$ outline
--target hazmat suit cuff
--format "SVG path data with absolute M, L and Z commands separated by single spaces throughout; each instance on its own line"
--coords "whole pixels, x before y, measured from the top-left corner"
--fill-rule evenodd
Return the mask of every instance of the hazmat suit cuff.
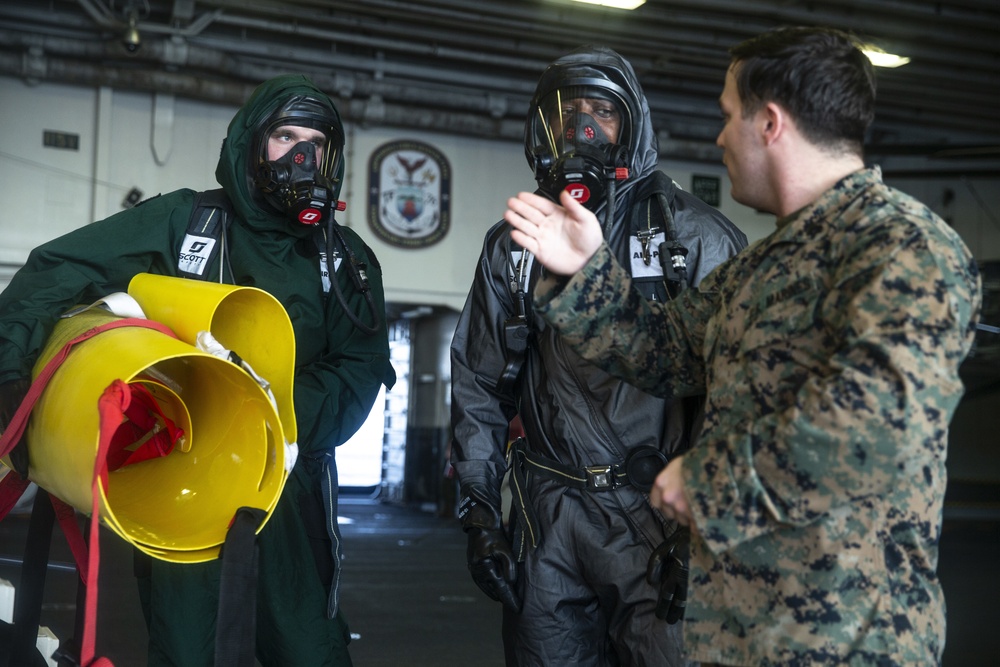
M 499 485 L 495 483 L 490 483 L 484 479 L 480 481 L 468 481 L 463 478 L 460 489 L 460 496 L 464 498 L 468 497 L 473 499 L 490 507 L 494 512 L 501 513 L 502 496 L 500 490 Z

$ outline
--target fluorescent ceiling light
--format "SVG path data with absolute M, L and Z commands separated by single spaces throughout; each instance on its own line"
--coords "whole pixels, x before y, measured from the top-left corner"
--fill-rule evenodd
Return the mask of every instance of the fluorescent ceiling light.
M 861 49 L 875 67 L 895 68 L 904 65 L 910 62 L 910 58 L 888 53 L 876 47 L 867 46 Z
M 645 4 L 645 0 L 576 0 L 574 1 L 590 4 L 599 5 L 616 8 L 631 10 Z

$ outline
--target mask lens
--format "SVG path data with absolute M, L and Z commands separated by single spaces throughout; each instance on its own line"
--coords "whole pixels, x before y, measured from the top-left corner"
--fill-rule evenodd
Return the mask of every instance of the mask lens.
M 542 98 L 531 119 L 536 146 L 544 146 L 555 157 L 571 152 L 584 143 L 597 146 L 617 144 L 623 128 L 623 117 L 622 106 L 614 95 L 594 87 L 571 86 L 558 89 Z

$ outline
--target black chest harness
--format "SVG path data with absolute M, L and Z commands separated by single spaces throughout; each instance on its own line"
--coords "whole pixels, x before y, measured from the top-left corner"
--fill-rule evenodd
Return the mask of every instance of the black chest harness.
M 512 442 L 508 454 L 514 509 L 519 519 L 514 530 L 514 551 L 523 559 L 525 546 L 537 547 L 542 539 L 536 514 L 528 496 L 528 475 L 534 475 L 574 488 L 590 492 L 606 492 L 630 485 L 647 494 L 651 490 L 656 477 L 669 460 L 660 448 L 647 445 L 629 448 L 623 462 L 576 467 L 564 464 L 531 451 L 527 440 L 522 437 Z M 633 218 L 628 243 L 631 271 L 634 285 L 650 300 L 675 299 L 688 285 L 686 257 L 689 251 L 679 242 L 667 193 L 659 192 L 646 200 L 645 215 Z M 507 258 L 507 282 L 517 312 L 504 321 L 505 366 L 497 382 L 498 392 L 511 393 L 516 391 L 529 348 L 534 338 L 530 316 L 531 291 L 537 272 L 531 253 L 520 249 L 515 251 L 508 237 Z M 654 208 L 659 215 L 654 226 Z
M 197 192 L 185 236 L 178 255 L 177 271 L 180 277 L 198 280 L 212 279 L 206 273 L 209 266 L 219 257 L 219 282 L 224 282 L 226 273 L 230 280 L 234 279 L 229 257 L 227 235 L 234 213 L 231 201 L 222 188 Z M 324 293 L 328 293 L 331 287 L 326 245 L 321 237 L 321 228 L 317 227 L 315 241 L 319 255 L 319 261 Z M 334 273 L 340 267 L 341 253 L 334 249 Z
M 313 238 L 318 256 L 324 294 L 334 293 L 343 308 L 344 313 L 358 329 L 371 336 L 381 329 L 382 320 L 372 295 L 367 275 L 367 264 L 359 261 L 344 238 L 331 212 L 329 224 L 316 226 Z M 219 283 L 224 282 L 227 270 L 230 281 L 235 281 L 228 253 L 227 233 L 234 213 L 231 201 L 222 188 L 197 192 L 183 243 L 178 254 L 177 270 L 180 277 L 198 280 L 208 280 L 207 268 L 219 256 Z M 339 269 L 344 258 L 348 260 L 347 267 L 354 286 L 364 297 L 373 321 L 372 325 L 362 322 L 348 306 L 338 282 L 331 278 Z M 333 271 L 329 269 L 328 256 L 333 258 Z

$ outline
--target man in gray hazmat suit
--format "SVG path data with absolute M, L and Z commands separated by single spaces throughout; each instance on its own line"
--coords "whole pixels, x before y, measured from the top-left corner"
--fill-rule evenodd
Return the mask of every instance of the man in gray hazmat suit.
M 670 456 L 686 449 L 699 418 L 700 401 L 663 401 L 615 379 L 578 357 L 528 311 L 532 286 L 541 267 L 510 240 L 508 225 L 500 222 L 487 233 L 478 269 L 452 343 L 452 388 L 453 462 L 461 480 L 460 519 L 469 539 L 469 568 L 479 588 L 504 604 L 503 636 L 508 665 L 641 665 L 682 666 L 680 626 L 657 619 L 658 588 L 646 581 L 651 553 L 678 529 L 653 511 L 644 492 Z M 747 245 L 745 235 L 717 211 L 681 189 L 657 168 L 658 150 L 646 100 L 630 64 L 612 49 L 586 46 L 553 62 L 540 78 L 525 127 L 525 150 L 542 194 L 555 200 L 564 189 L 603 219 L 605 238 L 649 300 L 669 300 Z M 509 462 L 514 502 L 509 532 L 502 527 L 500 486 Z M 527 436 L 507 450 L 508 421 L 519 413 Z M 675 623 L 682 612 L 665 601 L 659 615 Z

